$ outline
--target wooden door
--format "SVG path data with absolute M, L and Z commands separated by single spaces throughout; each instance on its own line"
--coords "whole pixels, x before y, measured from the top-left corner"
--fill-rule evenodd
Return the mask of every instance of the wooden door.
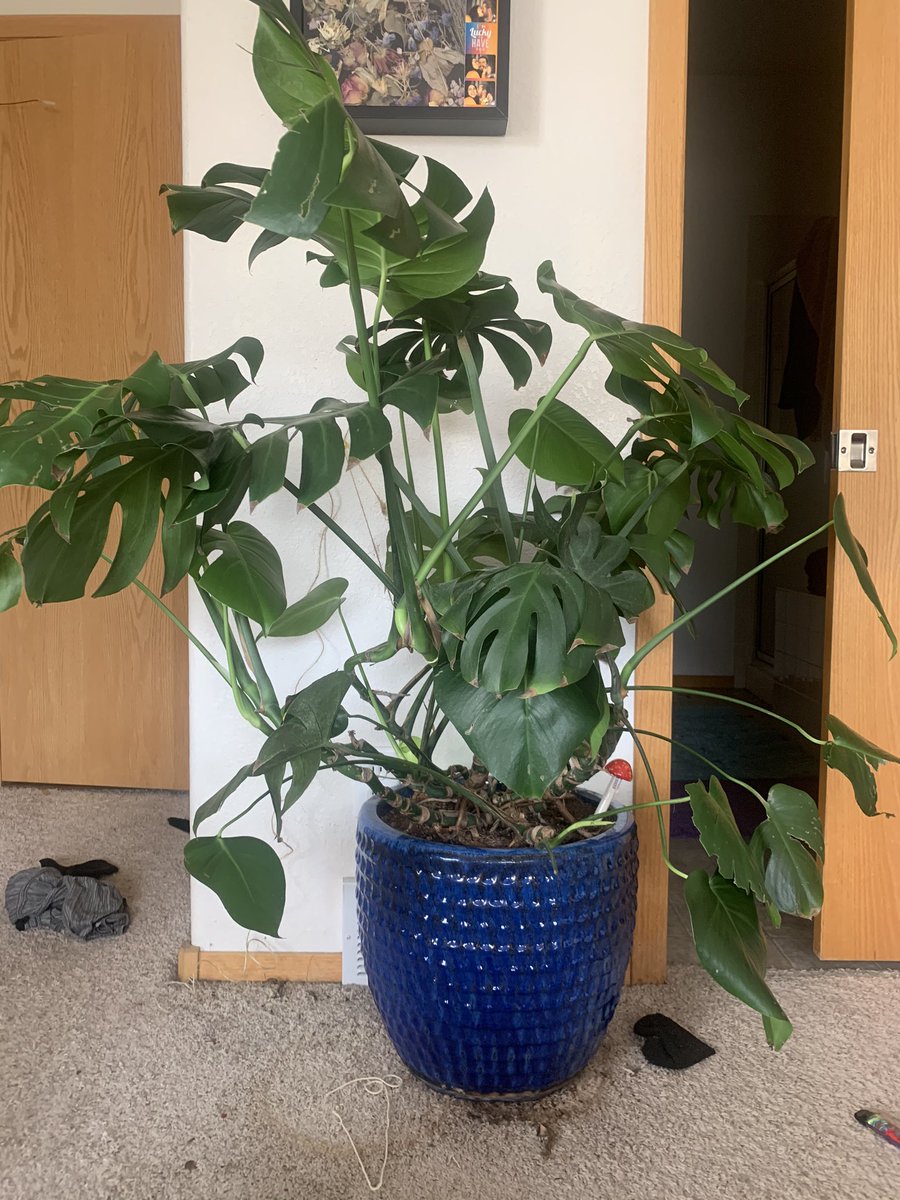
M 900 623 L 900 239 L 900 4 L 895 0 L 849 0 L 841 245 L 838 306 L 835 428 L 878 429 L 880 438 L 877 474 L 833 474 L 833 490 L 844 494 L 852 527 L 869 554 L 873 575 L 890 616 Z M 821 790 L 827 849 L 824 866 L 826 902 L 816 930 L 816 951 L 823 959 L 900 961 L 900 820 L 868 819 L 857 810 L 849 784 L 834 771 L 822 774 Z M 900 661 L 888 663 L 889 647 L 876 617 L 859 590 L 850 566 L 842 554 L 832 554 L 827 620 L 825 708 L 887 749 L 900 753 Z M 882 809 L 900 816 L 900 767 L 886 766 L 878 773 Z
M 179 19 L 170 17 L 0 18 L 0 379 L 27 378 L 46 373 L 88 378 L 123 377 L 154 349 L 174 361 L 183 351 L 182 269 L 179 245 L 169 232 L 158 184 L 181 179 Z M 4 781 L 181 789 L 187 786 L 187 649 L 181 635 L 135 588 L 114 597 L 35 609 L 24 603 L 0 618 L 0 776 Z M 19 525 L 44 495 L 25 488 L 0 491 L 0 530 Z M 143 576 L 148 586 L 158 585 L 162 566 L 154 557 Z M 183 588 L 168 602 L 184 618 L 187 598 Z

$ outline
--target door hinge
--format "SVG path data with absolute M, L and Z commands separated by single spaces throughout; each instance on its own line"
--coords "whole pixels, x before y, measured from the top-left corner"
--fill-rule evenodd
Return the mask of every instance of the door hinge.
M 878 430 L 845 430 L 841 429 L 832 433 L 832 467 L 839 472 L 873 472 L 877 470 Z

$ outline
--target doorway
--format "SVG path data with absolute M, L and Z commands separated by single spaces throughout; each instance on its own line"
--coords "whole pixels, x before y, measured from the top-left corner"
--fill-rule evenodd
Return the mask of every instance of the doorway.
M 743 412 L 757 422 L 805 441 L 816 461 L 785 494 L 789 513 L 781 531 L 765 535 L 726 520 L 718 531 L 696 520 L 686 528 L 696 543 L 695 561 L 681 591 L 688 609 L 828 518 L 842 164 L 847 0 L 795 0 L 789 5 L 746 0 L 691 0 L 689 17 L 682 328 L 751 394 Z M 819 757 L 815 747 L 752 709 L 720 702 L 715 695 L 760 704 L 818 734 L 823 703 L 828 543 L 825 535 L 696 619 L 695 632 L 681 631 L 674 642 L 674 686 L 707 695 L 679 693 L 673 699 L 673 735 L 765 795 L 774 782 L 786 782 L 818 798 Z M 788 919 L 772 939 L 773 965 L 813 966 L 812 928 L 808 922 Z M 672 807 L 672 859 L 685 870 L 707 863 L 684 806 Z M 741 832 L 748 836 L 764 813 L 751 794 L 725 782 Z M 686 784 L 697 778 L 698 764 L 676 746 L 672 758 L 672 796 L 684 796 Z M 671 915 L 670 958 L 679 962 L 687 949 L 686 915 L 675 901 Z

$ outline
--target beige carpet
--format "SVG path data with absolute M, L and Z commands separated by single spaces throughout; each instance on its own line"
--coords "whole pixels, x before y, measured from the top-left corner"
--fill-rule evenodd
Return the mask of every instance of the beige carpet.
M 164 823 L 184 803 L 176 797 L 7 788 L 0 793 L 0 872 L 3 878 L 45 855 L 71 860 L 102 855 L 120 864 L 119 883 L 133 908 L 134 926 L 124 939 L 84 946 L 41 934 L 20 934 L 0 920 L 0 1196 L 5 1200 L 143 1200 L 232 1197 L 242 1200 L 350 1200 L 370 1194 L 325 1092 L 356 1076 L 398 1075 L 403 1082 L 394 1095 L 384 1196 L 392 1200 L 446 1197 L 450 1200 L 658 1200 L 893 1200 L 900 1195 L 900 1153 L 853 1122 L 855 1108 L 880 1105 L 900 1111 L 900 977 L 890 972 L 779 972 L 773 982 L 797 1025 L 796 1037 L 778 1057 L 766 1050 L 757 1022 L 692 968 L 679 968 L 667 987 L 634 989 L 627 993 L 602 1051 L 575 1087 L 540 1105 L 483 1107 L 440 1099 L 410 1077 L 393 1054 L 365 991 L 273 985 L 201 985 L 193 990 L 173 982 L 176 948 L 187 936 L 187 887 L 179 863 L 183 837 Z M 658 1009 L 682 1020 L 718 1048 L 716 1056 L 684 1074 L 670 1074 L 646 1065 L 630 1028 L 636 1017 Z M 359 1092 L 339 1104 L 367 1165 L 376 1175 L 383 1144 L 384 1100 Z

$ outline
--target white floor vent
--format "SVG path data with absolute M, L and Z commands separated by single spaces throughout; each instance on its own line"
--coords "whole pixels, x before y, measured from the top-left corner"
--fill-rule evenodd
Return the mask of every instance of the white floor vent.
M 346 985 L 369 986 L 361 952 L 356 905 L 356 880 L 352 877 L 343 879 L 343 942 L 342 965 L 342 982 Z

